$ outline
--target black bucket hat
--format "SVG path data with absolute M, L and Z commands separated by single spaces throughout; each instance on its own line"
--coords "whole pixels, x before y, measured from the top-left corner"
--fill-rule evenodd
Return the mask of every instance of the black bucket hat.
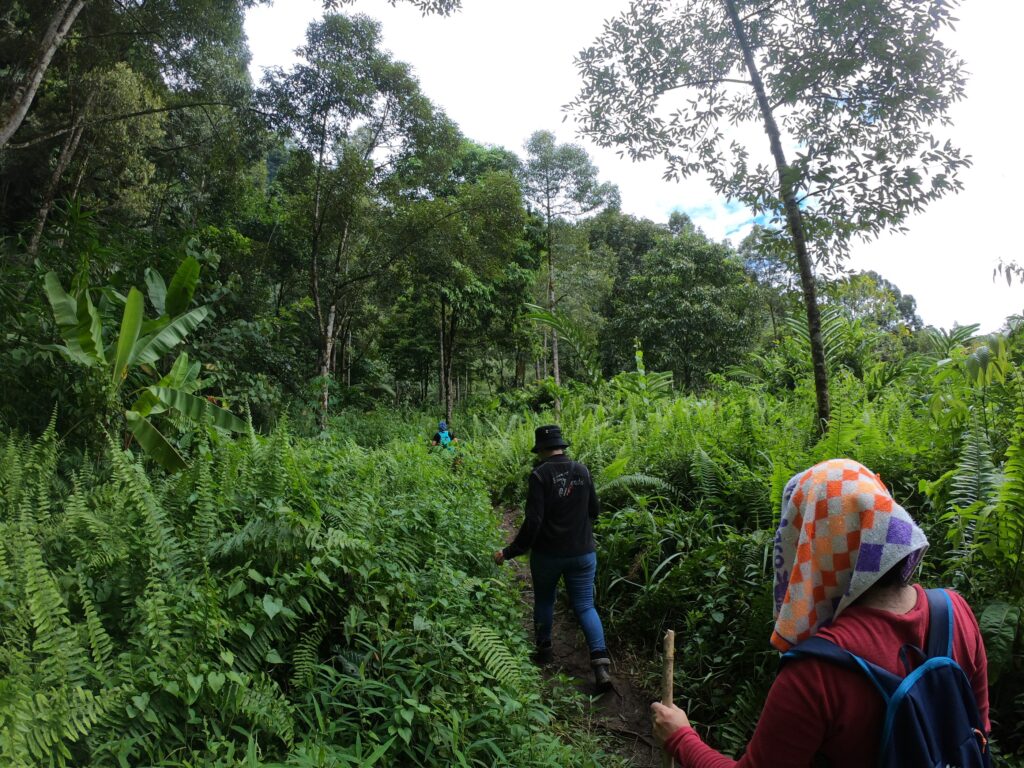
M 535 453 L 544 450 L 563 448 L 568 447 L 569 444 L 563 439 L 560 426 L 556 425 L 547 425 L 536 428 L 535 432 L 535 444 L 531 450 Z

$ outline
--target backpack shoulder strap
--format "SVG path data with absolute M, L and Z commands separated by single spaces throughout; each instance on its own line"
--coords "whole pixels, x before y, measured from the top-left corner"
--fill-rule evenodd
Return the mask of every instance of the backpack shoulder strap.
M 952 603 L 949 593 L 944 589 L 928 589 L 926 593 L 929 610 L 929 626 L 925 651 L 928 658 L 939 656 L 953 657 L 954 617 Z
M 811 637 L 787 652 L 782 657 L 784 661 L 809 657 L 824 660 L 841 667 L 855 671 L 860 671 L 861 667 L 857 664 L 855 656 L 832 642 L 819 637 Z
M 811 637 L 783 655 L 782 662 L 804 658 L 816 658 L 846 669 L 866 675 L 884 699 L 886 703 L 899 687 L 901 678 L 823 638 Z

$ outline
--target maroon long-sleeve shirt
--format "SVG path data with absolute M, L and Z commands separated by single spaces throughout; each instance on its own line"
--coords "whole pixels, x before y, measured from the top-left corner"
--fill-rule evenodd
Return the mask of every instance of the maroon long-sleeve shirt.
M 691 727 L 679 728 L 664 745 L 684 768 L 811 768 L 818 753 L 828 758 L 831 768 L 863 768 L 877 763 L 884 710 L 882 698 L 865 675 L 817 659 L 807 658 L 785 664 L 773 684 L 745 755 L 737 762 L 706 745 Z M 831 625 L 817 634 L 901 677 L 907 674 L 899 659 L 899 650 L 905 643 L 925 648 L 929 610 L 924 590 L 916 584 L 917 600 L 914 608 L 902 615 L 854 604 Z M 956 593 L 951 593 L 955 625 L 953 654 L 970 681 L 986 733 L 990 729 L 986 655 L 978 624 L 968 604 Z

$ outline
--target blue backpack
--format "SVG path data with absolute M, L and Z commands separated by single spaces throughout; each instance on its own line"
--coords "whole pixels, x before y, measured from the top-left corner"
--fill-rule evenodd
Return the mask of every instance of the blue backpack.
M 450 450 L 450 445 L 452 441 L 452 438 L 449 431 L 445 430 L 438 433 L 440 440 L 440 444 L 441 446 Z
M 954 616 L 950 597 L 944 589 L 927 590 L 930 617 L 926 650 L 922 651 L 914 646 L 904 646 L 899 654 L 909 674 L 901 678 L 857 656 L 822 638 L 812 637 L 783 655 L 783 661 L 809 657 L 817 658 L 866 675 L 887 703 L 881 740 L 878 768 L 991 768 L 991 759 L 974 694 L 967 676 L 953 658 Z M 907 650 L 923 658 L 922 662 L 915 670 L 910 668 Z

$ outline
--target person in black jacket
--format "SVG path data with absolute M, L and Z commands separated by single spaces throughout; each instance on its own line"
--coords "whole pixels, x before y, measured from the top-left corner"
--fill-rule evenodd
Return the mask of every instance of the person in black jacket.
M 594 606 L 594 578 L 597 564 L 592 522 L 599 516 L 600 506 L 590 473 L 584 465 L 569 458 L 564 449 L 568 446 L 557 424 L 536 428 L 533 452 L 538 454 L 540 461 L 530 475 L 524 521 L 513 542 L 493 555 L 499 565 L 530 550 L 530 565 L 534 591 L 534 618 L 537 648 L 535 658 L 540 664 L 552 660 L 551 638 L 554 608 L 558 583 L 563 577 L 577 618 L 586 636 L 598 691 L 606 691 L 611 687 L 610 662 L 601 621 Z

